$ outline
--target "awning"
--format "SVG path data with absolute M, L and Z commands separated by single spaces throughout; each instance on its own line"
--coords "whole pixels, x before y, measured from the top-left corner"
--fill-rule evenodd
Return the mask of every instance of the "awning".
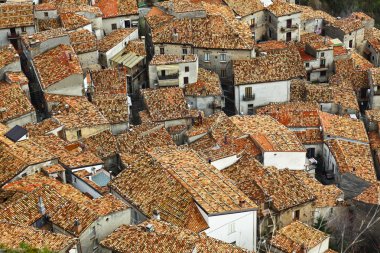
M 132 68 L 135 66 L 145 58 L 143 56 L 139 56 L 132 52 L 129 52 L 127 53 L 123 51 L 119 53 L 112 58 L 111 57 L 111 61 L 117 64 L 121 64 L 128 68 Z

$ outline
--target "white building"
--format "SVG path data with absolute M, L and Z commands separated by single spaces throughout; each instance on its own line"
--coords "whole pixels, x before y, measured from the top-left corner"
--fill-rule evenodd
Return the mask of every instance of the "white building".
M 305 71 L 302 60 L 298 52 L 299 51 L 289 50 L 283 50 L 277 53 L 249 60 L 238 60 L 233 62 L 235 98 L 235 108 L 238 113 L 243 114 L 254 114 L 255 108 L 266 105 L 272 102 L 286 102 L 290 100 L 290 87 L 291 79 L 301 78 L 305 77 Z
M 365 30 L 362 21 L 352 17 L 347 17 L 349 18 L 339 19 L 335 20 L 333 23 L 329 24 L 325 27 L 325 35 L 330 37 L 334 39 L 338 39 L 343 42 L 344 46 L 347 48 L 354 48 L 359 49 L 363 46 L 364 40 L 364 34 Z

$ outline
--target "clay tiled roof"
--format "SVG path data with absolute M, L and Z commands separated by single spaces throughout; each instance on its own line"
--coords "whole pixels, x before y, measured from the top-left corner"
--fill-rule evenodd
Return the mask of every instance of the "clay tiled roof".
M 150 89 L 142 90 L 142 94 L 148 111 L 151 118 L 153 122 L 159 122 L 178 119 L 189 118 L 191 117 L 190 111 L 188 108 L 182 88 L 172 87 L 174 88 Z
M 175 145 L 171 137 L 162 125 L 158 125 L 151 123 L 144 123 L 146 124 L 139 125 L 135 127 L 130 129 L 127 133 L 120 134 L 117 138 L 118 143 L 118 147 L 121 153 L 140 153 L 149 150 L 156 147 L 167 146 L 173 146 Z
M 275 54 L 271 54 L 267 56 L 263 57 L 258 57 L 253 59 L 247 60 L 237 60 L 233 62 L 234 77 L 234 81 L 235 85 L 252 84 L 287 80 L 305 77 L 306 74 L 302 59 L 297 51 L 291 50 L 282 50 Z
M 324 19 L 325 21 L 330 23 L 334 21 L 336 18 L 323 11 L 319 10 L 314 10 L 312 7 L 299 5 L 297 7 L 302 11 L 301 16 L 301 20 L 304 21 L 319 19 Z
M 44 167 L 43 166 L 42 171 L 48 174 L 52 174 L 54 173 L 61 172 L 65 171 L 64 167 L 60 166 L 62 165 L 57 164 L 55 165 L 53 165 L 48 167 Z
M 355 18 L 349 17 L 346 18 L 341 19 L 337 19 L 329 25 L 333 26 L 331 27 L 337 28 L 344 32 L 345 34 L 353 32 L 358 30 L 362 28 L 364 28 L 362 21 Z
M 154 65 L 173 64 L 184 63 L 191 62 L 195 62 L 197 59 L 197 55 L 193 54 L 186 55 L 182 57 L 183 56 L 169 54 L 166 54 L 162 55 L 154 55 L 150 63 L 150 65 Z
M 269 5 L 267 8 L 267 10 L 271 12 L 273 14 L 278 17 L 285 16 L 293 14 L 300 13 L 301 11 L 296 5 L 290 4 L 284 1 L 274 1 L 273 4 Z
M 296 174 L 295 176 L 301 179 L 304 183 L 304 185 L 308 187 L 311 192 L 316 196 L 315 203 L 315 207 L 320 208 L 329 207 L 333 207 L 337 205 L 337 200 L 343 196 L 343 191 L 334 185 L 324 185 L 317 180 L 309 174 L 303 171 L 293 171 L 291 172 Z
M 315 247 L 320 244 L 326 239 L 328 238 L 328 235 L 323 232 L 305 224 L 299 221 L 295 221 L 290 224 L 277 231 L 277 232 L 271 240 L 271 245 L 279 249 L 283 252 L 287 253 L 298 252 L 304 247 L 309 250 Z
M 126 29 L 119 29 L 112 32 L 106 36 L 98 42 L 98 48 L 99 52 L 104 52 L 104 53 L 110 50 L 118 44 L 120 43 L 127 37 L 137 29 L 135 28 L 128 28 Z
M 161 2 L 156 5 L 166 10 L 167 11 L 173 11 L 177 13 L 181 13 L 199 11 L 205 11 L 204 7 L 200 3 L 191 1 L 192 0 L 171 0 L 169 1 Z
M 200 213 L 189 191 L 165 169 L 158 163 L 153 162 L 152 158 L 141 153 L 128 163 L 128 169 L 123 170 L 119 175 L 112 179 L 109 185 L 111 189 L 115 191 L 129 202 L 142 211 L 149 218 L 154 210 L 159 210 L 161 215 L 161 219 L 177 226 L 184 227 L 196 232 L 203 231 L 209 227 Z
M 380 137 L 378 133 L 378 132 L 373 131 L 369 131 L 368 134 L 370 142 L 371 149 L 374 150 L 379 149 L 380 147 Z
M 100 125 L 108 125 L 109 123 L 107 119 L 103 116 L 95 105 L 91 103 L 84 97 L 70 97 L 60 96 L 60 100 L 55 101 L 53 100 L 49 102 L 60 102 L 54 109 L 54 114 L 53 118 L 57 120 L 59 124 L 64 125 L 66 129 L 78 128 L 99 126 Z
M 367 21 L 374 20 L 373 18 L 363 12 L 354 12 L 352 13 L 351 13 L 350 17 L 352 17 L 362 21 Z
M 222 174 L 231 179 L 241 191 L 242 190 L 245 194 L 259 205 L 264 204 L 264 202 L 271 198 L 272 200 L 272 206 L 277 212 L 291 208 L 314 200 L 315 198 L 313 191 L 304 186 L 304 182 L 296 176 L 292 172 L 287 169 L 283 170 L 279 170 L 273 167 L 263 168 L 261 164 L 255 159 L 243 157 L 240 161 L 226 169 L 222 170 Z
M 37 19 L 37 23 L 38 31 L 45 31 L 49 30 L 62 28 L 62 25 L 59 18 L 52 18 L 50 19 Z
M 204 18 L 196 18 L 174 19 L 166 15 L 153 16 L 147 19 L 148 24 L 152 29 L 152 38 L 154 44 L 164 43 L 175 44 L 186 44 L 201 48 L 208 48 L 252 50 L 254 43 L 252 39 L 252 33 L 248 25 L 244 22 L 240 22 L 227 16 L 220 13 L 218 15 L 214 14 L 208 15 Z M 173 28 L 176 32 L 176 36 L 173 40 Z
M 82 140 L 85 145 L 85 149 L 87 149 L 98 156 L 98 157 L 102 159 L 106 159 L 116 155 L 118 150 L 117 148 L 117 144 L 116 137 L 112 135 L 113 134 L 109 131 L 105 131 L 98 134 L 94 135 Z
M 45 11 L 56 10 L 56 8 L 53 4 L 49 3 L 42 3 L 35 5 L 35 11 Z
M 32 34 L 32 35 L 25 34 L 21 36 L 21 39 L 26 48 L 31 51 L 36 49 L 40 47 L 35 47 L 31 46 L 33 45 L 47 41 L 50 39 L 52 39 L 67 36 L 67 34 L 66 30 L 62 28 L 57 28 L 59 29 L 54 29 L 40 32 Z
M 380 204 L 380 182 L 376 182 L 366 189 L 360 194 L 356 197 L 355 196 L 355 200 L 363 202 L 367 204 L 378 205 Z
M 380 30 L 374 27 L 373 28 L 365 29 L 365 39 L 368 40 L 368 44 L 369 44 L 374 48 L 376 52 L 379 52 L 380 50 Z
M 202 68 L 198 68 L 198 79 L 196 83 L 186 85 L 185 90 L 185 96 L 222 96 L 223 92 L 221 86 L 219 76 L 214 72 L 206 70 Z
M 175 178 L 184 186 L 189 188 L 187 188 L 194 199 L 202 208 L 208 214 L 229 212 L 230 211 L 241 211 L 258 207 L 252 202 L 241 192 L 224 178 L 220 172 L 199 157 L 193 150 L 187 149 L 175 149 L 168 147 L 170 148 L 157 148 L 152 152 L 152 156 Z M 243 206 L 239 203 L 242 201 L 246 202 Z M 211 191 L 210 189 L 216 189 Z
M 334 156 L 337 163 L 338 168 L 341 174 L 350 173 L 369 182 L 376 182 L 376 175 L 373 161 L 371 153 L 370 146 L 368 145 L 340 140 L 328 140 L 327 144 L 330 150 Z
M 79 3 L 71 4 L 64 4 L 59 6 L 58 8 L 60 14 L 65 13 L 75 13 L 79 14 L 82 13 L 88 13 L 93 14 L 97 17 L 101 17 L 103 15 L 101 11 L 98 7 L 88 5 L 87 1 L 83 1 L 83 3 L 77 4 Z M 78 0 L 74 0 L 76 1 Z
M 71 44 L 71 45 L 76 53 L 76 54 L 80 54 L 90 52 L 96 51 L 97 50 L 96 37 L 95 35 L 86 29 L 82 29 L 84 30 L 80 30 L 69 33 Z
M 247 1 L 241 0 L 225 0 L 226 4 L 238 15 L 243 17 L 257 12 L 260 11 L 264 10 L 264 7 L 260 0 Z
M 362 142 L 369 143 L 369 141 L 364 124 L 362 121 L 340 116 L 327 113 L 323 112 L 320 112 L 320 116 L 322 128 L 325 135 L 329 135 L 332 137 L 339 138 L 339 137 L 347 139 L 360 141 Z
M 57 157 L 58 157 L 60 162 L 67 167 L 72 168 L 76 168 L 85 167 L 98 164 L 103 164 L 102 160 L 95 155 L 89 151 L 84 151 L 79 147 L 75 149 L 70 149 L 70 146 L 63 140 L 58 137 L 53 135 L 47 136 L 37 136 L 30 138 L 35 142 L 47 149 Z
M 108 215 L 112 213 L 119 212 L 125 210 L 129 208 L 129 206 L 111 194 L 107 194 L 105 195 L 87 202 L 86 205 L 89 208 L 94 211 L 100 216 L 104 216 Z
M 21 72 L 6 72 L 5 74 L 5 78 L 6 82 L 13 84 L 13 83 L 18 85 L 21 86 L 28 85 L 29 81 L 28 79 L 23 72 L 19 71 Z
M 139 56 L 146 56 L 145 42 L 143 40 L 137 39 L 139 40 L 135 40 L 129 41 L 125 49 L 126 52 L 132 52 Z
M 305 129 L 307 130 L 298 131 L 294 131 L 298 138 L 301 142 L 302 144 L 306 145 L 310 144 L 323 143 L 323 139 L 322 132 L 321 133 L 320 129 Z
M 0 106 L 1 109 L 0 114 L 0 122 L 4 123 L 10 120 L 15 119 L 30 113 L 34 112 L 35 110 L 31 103 L 21 88 L 18 84 L 11 84 L 0 82 L 0 95 L 1 93 Z
M 288 103 L 273 103 L 269 105 L 262 107 L 257 110 L 257 114 L 262 115 L 269 115 L 275 119 L 282 124 L 288 127 L 320 127 L 319 116 L 319 107 L 317 103 L 311 102 L 290 102 Z
M 60 45 L 56 47 L 37 56 L 33 60 L 34 64 L 42 86 L 45 89 L 54 84 L 74 74 L 82 74 L 82 70 L 80 65 L 79 60 L 72 47 L 65 45 Z
M 41 249 L 45 248 L 55 252 L 65 251 L 73 247 L 76 243 L 75 239 L 66 235 L 54 233 L 48 231 L 38 230 L 30 226 L 25 226 L 4 222 L 0 222 L 0 234 L 2 235 L 0 239 L 0 244 L 8 249 L 19 249 L 21 243 L 25 243 L 29 246 L 33 248 Z
M 93 101 L 93 103 L 108 121 L 111 124 L 128 123 L 129 121 L 129 114 L 128 101 L 127 96 L 123 95 L 105 95 L 103 96 L 96 96 L 96 97 Z
M 134 0 L 96 0 L 95 2 L 95 6 L 100 8 L 103 14 L 103 18 L 109 18 L 121 16 L 134 15 L 138 15 L 138 9 L 137 2 Z
M 35 124 L 31 123 L 25 125 L 26 130 L 27 129 L 29 136 L 47 135 L 49 132 L 54 130 L 60 127 L 61 126 L 56 120 L 52 118 L 49 118 Z
M 0 6 L 0 29 L 16 27 L 21 27 L 34 26 L 34 18 L 33 7 L 32 3 L 1 3 Z
M 242 253 L 247 251 L 236 246 L 229 244 L 223 242 L 204 235 L 195 233 L 189 230 L 177 227 L 163 221 L 149 220 L 137 225 L 130 226 L 124 225 L 120 227 L 100 242 L 102 246 L 113 251 L 121 253 L 140 253 L 163 252 L 197 252 L 201 253 L 212 252 L 221 252 Z M 145 229 L 148 224 L 152 225 L 154 231 L 149 232 Z
M 374 110 L 367 110 L 365 111 L 365 115 L 368 120 L 372 122 L 380 122 L 380 110 L 376 109 L 372 109 Z
M 278 151 L 279 152 L 304 152 L 305 149 L 298 138 L 297 138 L 296 134 L 292 132 L 286 127 L 271 117 L 266 115 L 259 115 L 255 116 L 235 116 L 231 117 L 232 121 L 242 132 L 251 136 L 251 137 L 261 149 L 264 152 Z
M 11 44 L 10 44 L 7 46 L 0 47 L 0 69 L 12 63 L 20 60 L 17 52 Z
M 282 50 L 287 48 L 288 46 L 284 41 L 270 40 L 268 41 L 261 42 L 256 45 L 256 48 L 261 52 L 265 52 L 277 50 Z
M 126 74 L 126 70 L 124 69 L 108 68 L 110 69 L 104 69 L 91 72 L 91 76 L 94 87 L 95 98 L 98 95 L 115 95 L 117 94 L 127 96 Z
M 369 71 L 369 75 L 372 80 L 373 84 L 376 85 L 380 85 L 380 68 L 371 68 Z
M 69 31 L 74 30 L 85 27 L 87 25 L 91 24 L 91 21 L 85 17 L 84 16 L 73 13 L 65 13 L 60 15 L 61 20 L 63 27 Z

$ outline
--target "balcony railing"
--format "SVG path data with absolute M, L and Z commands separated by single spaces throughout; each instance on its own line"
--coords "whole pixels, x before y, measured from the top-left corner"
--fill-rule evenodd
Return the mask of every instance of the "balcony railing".
M 177 72 L 176 74 L 172 74 L 163 76 L 158 76 L 158 79 L 161 80 L 167 80 L 178 79 L 179 75 Z
M 255 100 L 255 94 L 251 94 L 249 95 L 244 95 L 243 97 L 243 101 L 250 101 Z
M 292 31 L 298 29 L 299 25 L 298 24 L 294 24 L 289 26 L 288 25 L 284 27 L 281 27 L 281 32 L 287 32 Z

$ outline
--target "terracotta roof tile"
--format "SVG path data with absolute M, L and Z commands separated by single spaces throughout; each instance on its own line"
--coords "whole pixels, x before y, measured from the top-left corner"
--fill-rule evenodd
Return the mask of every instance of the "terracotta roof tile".
M 47 167 L 43 167 L 41 170 L 46 173 L 49 174 L 51 174 L 59 172 L 64 172 L 65 170 L 61 165 L 57 164 L 55 165 L 54 165 Z
M 0 109 L 1 107 L 0 116 L 0 122 L 4 123 L 12 119 L 15 119 L 30 113 L 34 112 L 35 110 L 28 98 L 21 88 L 19 84 L 9 84 L 4 82 L 0 82 L 0 94 L 2 95 L 2 99 L 0 101 Z
M 85 146 L 85 149 L 90 151 L 94 154 L 96 154 L 99 158 L 104 159 L 106 159 L 116 155 L 118 152 L 116 136 L 115 138 L 110 131 L 105 131 L 98 134 L 94 135 L 82 140 Z
M 52 85 L 74 74 L 82 74 L 82 70 L 77 56 L 71 46 L 64 45 L 60 45 L 35 57 L 33 60 L 35 67 L 43 88 L 47 88 Z
M 191 117 L 190 111 L 186 102 L 185 97 L 181 88 L 174 87 L 172 88 L 152 89 L 148 89 L 142 90 L 142 94 L 150 116 L 154 122 L 159 122 L 178 119 L 189 118 Z
M 56 10 L 56 6 L 52 5 L 54 4 L 48 3 L 41 3 L 36 5 L 35 6 L 35 11 L 47 11 Z
M 193 54 L 185 55 L 182 57 L 182 56 L 170 54 L 166 54 L 162 55 L 161 54 L 159 55 L 154 55 L 150 63 L 150 65 L 157 65 L 170 64 L 174 64 L 190 62 L 195 62 L 197 59 L 197 55 Z
M 94 100 L 92 102 L 108 121 L 111 124 L 128 123 L 129 121 L 129 114 L 128 101 L 127 96 L 123 95 L 105 95 L 101 96 L 96 96 Z
M 95 2 L 95 6 L 100 8 L 103 14 L 103 18 L 109 18 L 121 16 L 132 15 L 138 15 L 138 9 L 137 2 L 134 0 L 96 0 Z
M 300 13 L 301 11 L 296 5 L 292 4 L 290 4 L 284 1 L 279 1 L 277 0 L 272 2 L 274 3 L 270 5 L 267 8 L 267 10 L 271 12 L 273 14 L 278 17 L 285 16 L 297 13 Z
M 33 7 L 32 3 L 1 3 L 0 6 L 0 27 L 1 29 L 6 28 L 19 27 L 34 26 L 34 18 Z
M 282 50 L 275 54 L 271 54 L 264 57 L 259 57 L 249 60 L 237 60 L 233 62 L 234 77 L 234 81 L 235 85 L 251 84 L 287 80 L 294 79 L 306 76 L 306 74 L 302 59 L 297 51 L 293 50 Z
M 365 143 L 369 143 L 369 141 L 364 124 L 362 121 L 340 116 L 327 113 L 323 112 L 320 112 L 320 116 L 322 128 L 325 135 L 330 135 L 331 137 L 340 138 L 338 137 L 354 140 L 360 141 Z
M 114 47 L 135 31 L 136 31 L 136 28 L 129 28 L 125 29 L 119 29 L 112 32 L 99 41 L 98 42 L 98 48 L 99 52 L 104 52 L 104 53 L 108 51 Z
M 262 107 L 257 110 L 257 115 L 269 115 L 275 119 L 280 123 L 288 127 L 320 127 L 319 116 L 319 105 L 314 102 L 290 102 L 288 103 L 273 103 L 269 105 Z
M 321 129 L 305 129 L 307 130 L 298 131 L 294 131 L 298 138 L 302 143 L 304 145 L 312 144 L 323 143 L 323 139 L 322 132 L 319 130 Z
M 76 53 L 76 54 L 80 54 L 90 52 L 97 51 L 97 49 L 96 36 L 92 33 L 86 29 L 82 29 L 84 30 L 80 30 L 69 33 L 71 44 L 71 45 Z
M 38 31 L 45 31 L 49 30 L 62 28 L 62 25 L 59 18 L 51 18 L 49 19 L 37 19 L 37 23 Z
M 266 52 L 270 51 L 287 49 L 288 47 L 288 46 L 284 41 L 270 40 L 268 41 L 261 42 L 256 45 L 256 48 L 261 52 Z
M 12 63 L 20 60 L 19 56 L 17 52 L 11 44 L 8 44 L 10 45 L 0 47 L 0 69 Z
M 139 56 L 146 56 L 145 42 L 143 40 L 137 39 L 139 40 L 135 40 L 129 41 L 125 49 L 126 52 L 132 52 Z
M 220 82 L 219 76 L 214 72 L 201 68 L 199 68 L 198 71 L 198 79 L 196 83 L 186 85 L 185 90 L 185 96 L 222 96 L 223 94 L 222 88 Z
M 309 250 L 315 247 L 323 242 L 324 240 L 328 238 L 328 235 L 323 232 L 305 224 L 299 221 L 295 221 L 290 224 L 277 231 L 276 235 L 270 241 L 271 245 L 277 248 L 286 253 L 299 252 L 303 246 L 308 250 Z
M 69 31 L 74 30 L 85 27 L 87 25 L 91 24 L 91 21 L 85 17 L 84 16 L 73 13 L 64 13 L 60 15 L 60 17 L 63 27 Z
M 29 84 L 29 80 L 28 79 L 24 73 L 20 71 L 21 72 L 6 72 L 5 75 L 5 81 L 11 84 L 16 84 L 20 86 L 28 85 Z
M 32 248 L 36 248 L 40 249 L 45 248 L 56 252 L 68 250 L 76 244 L 76 240 L 73 238 L 66 235 L 54 233 L 48 231 L 38 230 L 30 226 L 25 226 L 4 222 L 0 222 L 0 234 L 2 235 L 0 239 L 0 244 L 8 249 L 19 249 L 21 243 L 25 243 Z
M 56 120 L 52 118 L 49 118 L 37 123 L 30 123 L 24 126 L 27 129 L 29 136 L 34 136 L 45 135 L 49 134 L 49 132 L 61 127 L 61 124 L 58 123 L 57 120 Z
M 60 14 L 65 13 L 75 13 L 79 14 L 84 13 L 89 13 L 93 14 L 97 17 L 101 17 L 103 15 L 99 7 L 93 6 L 88 5 L 87 1 L 85 0 L 82 1 L 84 2 L 77 4 L 79 3 L 71 4 L 66 4 L 60 5 L 58 6 L 58 10 Z M 77 1 L 79 0 L 74 0 Z
M 196 252 L 221 252 L 242 253 L 247 251 L 238 247 L 206 236 L 202 234 L 198 234 L 186 229 L 180 228 L 163 221 L 152 220 L 148 220 L 141 224 L 132 226 L 123 225 L 99 243 L 104 247 L 121 253 L 140 253 L 161 252 L 192 252 L 196 250 Z M 147 232 L 146 227 L 149 223 L 153 226 L 154 231 L 150 232 Z
M 236 14 L 243 17 L 260 11 L 264 10 L 264 7 L 260 0 L 249 1 L 239 0 L 227 0 L 226 3 Z
M 331 27 L 337 28 L 341 30 L 345 33 L 349 33 L 353 32 L 362 28 L 364 28 L 362 22 L 359 20 L 355 18 L 349 17 L 341 19 L 337 19 L 329 25 L 333 26 Z
M 341 174 L 350 173 L 369 182 L 376 182 L 376 175 L 374 165 L 370 148 L 370 146 L 368 145 L 340 140 L 330 140 L 326 142 L 330 150 L 334 156 L 338 167 Z
M 235 116 L 231 117 L 232 121 L 242 132 L 251 136 L 251 137 L 261 149 L 264 152 L 276 151 L 281 152 L 304 152 L 305 149 L 298 138 L 297 138 L 296 134 L 292 132 L 286 127 L 271 117 L 266 115 L 259 115 L 255 116 Z
M 91 79 L 93 83 L 94 89 L 94 96 L 101 95 L 122 95 L 127 96 L 126 73 L 126 68 L 119 69 L 115 68 L 107 68 L 109 69 L 104 69 L 91 72 Z
M 354 198 L 355 200 L 363 202 L 367 204 L 378 205 L 380 204 L 380 183 L 378 182 L 374 182 L 371 186 L 366 189 L 360 194 L 356 197 Z

